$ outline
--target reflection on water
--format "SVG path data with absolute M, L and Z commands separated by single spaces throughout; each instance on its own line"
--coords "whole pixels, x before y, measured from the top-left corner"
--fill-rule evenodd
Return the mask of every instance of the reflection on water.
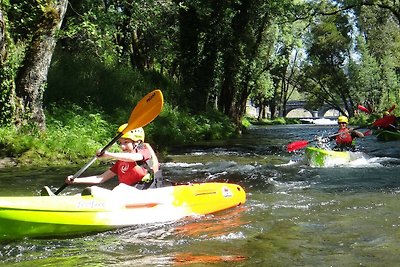
M 231 238 L 235 236 L 242 237 L 241 233 L 235 233 L 235 229 L 236 229 L 249 223 L 248 221 L 244 221 L 241 215 L 242 212 L 246 212 L 247 208 L 243 206 L 239 206 L 239 207 L 225 211 L 219 212 L 218 214 L 203 216 L 198 218 L 185 220 L 181 224 L 174 227 L 174 235 L 178 237 L 180 236 L 184 237 L 199 238 L 205 238 L 209 239 L 216 238 L 224 238 L 224 236 L 230 236 Z
M 173 260 L 173 265 L 180 266 L 184 265 L 201 264 L 214 264 L 223 262 L 224 263 L 239 264 L 237 263 L 246 259 L 246 258 L 242 256 L 238 255 L 226 255 L 222 256 L 216 255 L 198 255 L 190 253 L 178 253 L 174 255 Z
M 174 150 L 168 157 L 168 161 L 162 164 L 166 178 L 179 182 L 200 181 L 225 181 L 241 184 L 247 193 L 246 205 L 214 214 L 165 224 L 143 225 L 76 237 L 52 239 L 26 239 L 0 243 L 0 261 L 3 266 L 82 266 L 172 266 L 177 265 L 210 266 L 396 266 L 400 260 L 398 239 L 400 228 L 400 220 L 398 215 L 400 184 L 400 141 L 379 143 L 373 136 L 358 140 L 357 144 L 367 156 L 348 165 L 312 169 L 304 160 L 302 150 L 290 154 L 285 151 L 285 144 L 302 139 L 310 140 L 316 136 L 332 134 L 336 129 L 331 126 L 305 125 L 285 126 L 255 127 L 241 138 L 220 143 L 211 143 Z M 16 169 L 0 170 L 0 195 L 37 195 L 44 184 L 56 189 L 63 184 L 64 177 L 77 171 L 78 168 Z M 84 187 L 70 186 L 62 192 L 69 195 L 78 192 Z M 88 173 L 98 173 L 96 169 L 90 169 Z

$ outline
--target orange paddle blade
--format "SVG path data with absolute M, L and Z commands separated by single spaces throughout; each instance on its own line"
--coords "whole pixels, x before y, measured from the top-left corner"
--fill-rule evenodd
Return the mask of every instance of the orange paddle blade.
M 139 127 L 143 127 L 155 119 L 160 113 L 162 109 L 164 101 L 162 92 L 158 89 L 149 93 L 140 100 L 132 112 L 128 121 L 128 125 L 126 127 L 122 132 L 123 134 L 131 130 L 135 129 Z
M 388 112 L 391 113 L 396 107 L 395 103 L 389 110 L 388 108 Z
M 309 141 L 305 140 L 298 140 L 300 141 L 296 141 L 291 143 L 287 145 L 287 151 L 290 152 L 306 147 L 309 143 Z

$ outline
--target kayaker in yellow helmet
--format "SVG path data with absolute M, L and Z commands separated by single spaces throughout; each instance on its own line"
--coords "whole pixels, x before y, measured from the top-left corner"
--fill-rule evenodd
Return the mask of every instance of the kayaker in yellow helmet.
M 92 176 L 77 178 L 73 179 L 72 175 L 68 176 L 65 182 L 69 184 L 100 184 L 116 176 L 118 176 L 119 183 L 131 186 L 135 185 L 139 189 L 146 189 L 152 184 L 155 174 L 159 172 L 159 163 L 153 149 L 148 143 L 144 143 L 145 134 L 143 128 L 138 128 L 127 132 L 121 136 L 118 142 L 122 152 L 113 152 L 105 151 L 101 156 L 98 150 L 97 155 L 100 158 L 111 158 L 117 160 L 110 169 L 101 174 Z M 118 129 L 118 133 L 122 132 L 128 124 L 123 124 Z
M 350 128 L 348 128 L 348 118 L 345 116 L 339 116 L 338 119 L 338 123 L 339 127 L 338 134 L 332 137 L 331 139 L 335 140 L 336 144 L 333 150 L 340 151 L 353 151 L 355 150 L 354 139 L 360 137 L 358 138 L 364 137 L 364 134 L 356 130 L 354 130 Z

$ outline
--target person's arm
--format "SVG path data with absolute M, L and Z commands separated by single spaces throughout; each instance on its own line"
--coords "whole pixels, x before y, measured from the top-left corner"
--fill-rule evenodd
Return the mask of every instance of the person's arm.
M 110 179 L 116 175 L 113 171 L 109 170 L 108 170 L 103 173 L 99 175 L 84 177 L 72 179 L 73 177 L 72 175 L 68 176 L 65 182 L 69 184 L 99 184 L 104 182 Z
M 140 153 L 135 153 L 117 152 L 111 152 L 105 151 L 100 157 L 106 158 L 110 158 L 123 161 L 130 162 L 142 161 L 144 159 L 142 154 Z
M 153 149 L 150 145 L 151 144 L 145 143 L 144 144 L 148 151 L 149 151 L 152 162 L 152 165 L 154 165 L 149 167 L 152 167 L 154 172 L 155 172 L 159 171 L 159 167 L 160 165 L 157 157 Z
M 362 132 L 356 130 L 352 130 L 350 131 L 353 137 L 357 137 L 361 138 L 365 136 L 364 135 Z

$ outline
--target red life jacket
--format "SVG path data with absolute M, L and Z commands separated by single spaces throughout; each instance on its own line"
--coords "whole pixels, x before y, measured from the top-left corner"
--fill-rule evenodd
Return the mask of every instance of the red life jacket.
M 336 136 L 336 144 L 339 145 L 351 145 L 353 139 L 351 135 L 348 130 L 349 129 L 339 129 L 338 133 L 340 133 L 340 134 Z

